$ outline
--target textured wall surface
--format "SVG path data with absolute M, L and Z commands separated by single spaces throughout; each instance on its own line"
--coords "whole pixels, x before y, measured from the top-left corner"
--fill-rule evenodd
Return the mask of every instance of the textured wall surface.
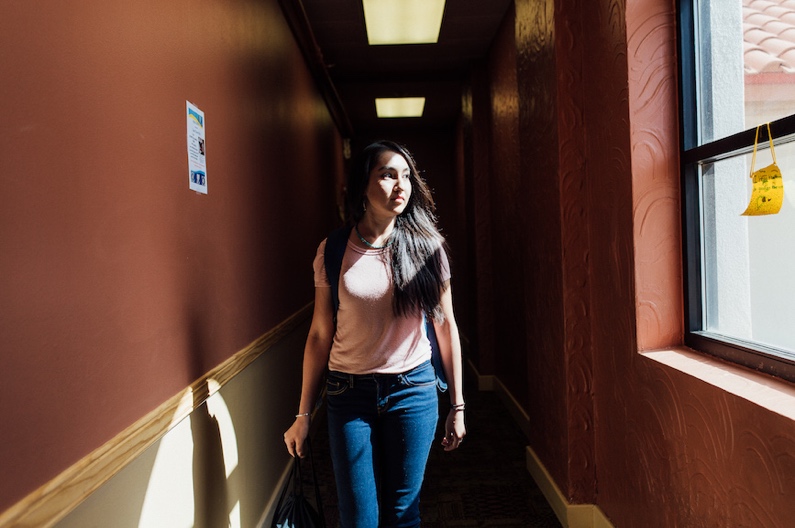
M 516 60 L 518 90 L 520 179 L 517 185 L 508 174 L 493 174 L 492 198 L 519 191 L 518 203 L 493 216 L 496 242 L 502 228 L 525 240 L 523 249 L 505 255 L 495 245 L 493 269 L 516 275 L 500 276 L 503 282 L 523 285 L 527 365 L 526 392 L 516 388 L 515 373 L 503 373 L 509 361 L 520 367 L 510 351 L 496 348 L 497 373 L 525 406 L 531 422 L 530 443 L 571 502 L 595 502 L 617 526 L 687 527 L 738 526 L 788 526 L 795 512 L 795 425 L 792 420 L 745 398 L 638 354 L 641 350 L 682 346 L 683 326 L 678 151 L 676 33 L 673 3 L 665 1 L 582 0 L 516 1 Z M 503 112 L 491 123 L 491 133 L 504 139 L 491 142 L 492 167 L 510 167 L 515 154 L 504 152 L 506 120 Z M 490 74 L 492 87 L 509 77 L 506 43 L 499 39 L 494 46 Z M 509 213 L 526 225 L 501 224 Z M 502 110 L 495 103 L 498 90 L 491 89 L 491 112 Z M 502 258 L 521 260 L 520 270 L 510 267 Z
M 0 21 L 0 160 L 0 276 L 0 330 L 3 364 L 0 374 L 0 416 L 2 433 L 0 511 L 99 446 L 312 299 L 311 261 L 317 244 L 333 222 L 333 178 L 317 178 L 335 171 L 335 129 L 276 1 L 179 1 L 171 2 L 90 0 L 74 6 L 55 1 L 5 3 Z M 186 99 L 206 112 L 209 195 L 198 195 L 187 188 Z
M 651 526 L 648 513 L 641 505 L 628 503 L 623 497 L 644 495 L 663 506 L 654 520 L 657 526 L 750 526 L 783 527 L 791 525 L 795 510 L 795 424 L 792 419 L 772 412 L 750 401 L 686 375 L 635 357 L 635 361 L 625 363 L 632 375 L 623 377 L 633 381 L 624 389 L 631 404 L 626 435 L 645 447 L 638 451 L 634 479 L 610 479 L 603 507 L 630 525 L 641 521 Z M 656 348 L 682 343 L 681 257 L 676 119 L 675 15 L 671 4 L 645 0 L 626 3 L 626 30 L 631 126 L 633 203 L 637 308 L 637 350 Z
M 531 443 L 572 502 L 592 502 L 595 496 L 590 299 L 590 268 L 588 191 L 590 181 L 586 176 L 583 71 L 579 9 L 572 3 L 519 1 L 517 5 L 516 29 L 517 67 L 521 97 L 519 101 L 521 160 L 524 186 L 522 196 L 531 197 L 525 217 L 527 254 L 524 272 L 528 345 L 528 379 L 543 377 L 543 383 L 530 383 L 528 404 L 533 410 L 533 422 L 538 421 L 540 427 L 532 428 Z
M 489 98 L 490 89 L 485 65 L 481 64 L 472 71 L 469 88 L 465 94 L 463 118 L 465 156 L 464 161 L 470 172 L 468 209 L 472 210 L 473 216 L 468 227 L 475 267 L 475 292 L 477 316 L 477 333 L 474 337 L 477 364 L 482 374 L 495 374 L 496 347 L 495 342 L 495 321 L 497 317 L 494 308 L 494 297 L 500 294 L 499 290 L 495 291 L 495 276 L 493 272 L 493 242 L 491 234 L 492 202 L 489 189 L 491 185 L 492 173 L 490 166 L 490 148 L 492 131 Z
M 494 289 L 495 333 L 495 369 L 517 397 L 523 398 L 527 388 L 523 378 L 527 362 L 526 350 L 526 336 L 522 333 L 526 301 L 519 283 L 506 283 L 502 278 L 521 276 L 525 260 L 525 234 L 527 227 L 527 212 L 531 199 L 526 194 L 525 176 L 520 162 L 518 97 L 516 59 L 516 49 L 513 30 L 513 11 L 511 10 L 503 22 L 501 30 L 495 40 L 487 70 L 489 82 L 489 110 L 491 119 L 489 193 L 491 201 L 491 215 L 490 234 L 493 252 L 492 267 Z
M 682 342 L 683 304 L 681 263 L 678 135 L 677 100 L 676 30 L 673 6 L 656 0 L 643 0 L 627 3 L 627 48 L 631 121 L 633 190 L 636 257 L 635 275 L 637 287 L 641 293 L 637 309 L 638 347 L 641 351 Z
M 588 204 L 589 178 L 585 177 L 587 162 L 585 147 L 587 138 L 584 111 L 586 92 L 583 88 L 584 53 L 579 44 L 583 27 L 579 8 L 564 0 L 555 2 L 555 49 L 558 108 L 557 116 L 560 189 L 563 290 L 564 345 L 566 368 L 569 498 L 574 503 L 594 503 L 596 494 L 596 471 L 594 459 L 593 356 L 591 333 L 590 231 L 588 227 L 592 219 Z
M 552 2 L 518 1 L 516 5 L 515 43 L 517 59 L 516 65 L 520 96 L 517 104 L 520 120 L 519 133 L 521 188 L 520 199 L 523 225 L 520 232 L 523 249 L 522 277 L 525 302 L 524 322 L 527 362 L 527 370 L 523 373 L 529 380 L 542 375 L 544 383 L 528 383 L 527 395 L 518 392 L 519 397 L 533 408 L 536 427 L 531 427 L 531 442 L 539 456 L 549 461 L 548 469 L 565 490 L 569 481 L 568 464 L 567 400 L 559 396 L 566 393 L 563 304 L 562 290 L 563 274 L 562 266 L 560 161 L 558 157 L 557 86 L 554 7 Z

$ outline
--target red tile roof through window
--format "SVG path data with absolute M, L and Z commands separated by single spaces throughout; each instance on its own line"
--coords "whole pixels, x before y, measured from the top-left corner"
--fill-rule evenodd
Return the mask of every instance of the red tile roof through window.
M 795 73 L 795 0 L 743 0 L 744 64 L 745 75 L 764 73 Z

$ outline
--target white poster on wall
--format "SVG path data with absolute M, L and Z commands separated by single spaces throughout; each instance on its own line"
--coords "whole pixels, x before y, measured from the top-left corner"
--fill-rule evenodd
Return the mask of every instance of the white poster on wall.
M 187 148 L 189 168 L 189 185 L 190 189 L 200 193 L 207 194 L 207 178 L 206 161 L 205 138 L 205 118 L 204 113 L 197 107 L 188 101 L 186 101 L 187 115 Z

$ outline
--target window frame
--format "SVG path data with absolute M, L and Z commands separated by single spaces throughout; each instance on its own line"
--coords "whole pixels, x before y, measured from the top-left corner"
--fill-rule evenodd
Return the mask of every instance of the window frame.
M 699 127 L 697 24 L 697 0 L 677 0 L 680 115 L 680 166 L 682 201 L 682 220 L 685 316 L 684 344 L 693 349 L 754 370 L 795 382 L 795 353 L 706 331 L 702 328 L 704 319 L 703 300 L 701 209 L 701 188 L 699 180 L 699 165 L 750 153 L 753 149 L 756 127 L 701 145 Z M 795 141 L 795 114 L 770 122 L 770 133 L 777 146 Z M 759 143 L 768 142 L 768 132 L 764 126 L 759 133 Z

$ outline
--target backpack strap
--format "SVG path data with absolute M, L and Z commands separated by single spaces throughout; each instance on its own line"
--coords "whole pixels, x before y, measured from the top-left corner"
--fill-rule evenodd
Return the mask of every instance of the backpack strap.
M 331 287 L 331 291 L 334 322 L 336 323 L 336 316 L 339 304 L 339 282 L 343 258 L 352 227 L 350 226 L 344 226 L 331 232 L 327 238 L 324 254 L 324 262 L 326 274 Z

